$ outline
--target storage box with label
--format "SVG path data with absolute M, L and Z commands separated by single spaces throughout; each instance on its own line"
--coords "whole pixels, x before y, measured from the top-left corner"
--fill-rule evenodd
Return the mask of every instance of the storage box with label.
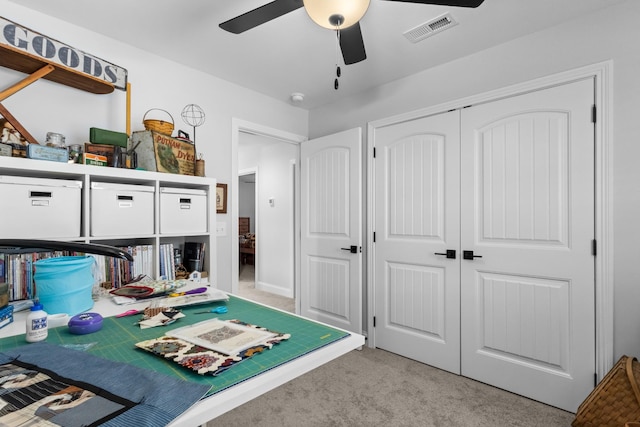
M 4 208 L 4 220 L 0 222 L 0 236 L 7 238 L 37 238 L 41 239 L 62 238 L 76 238 L 80 236 L 81 230 L 81 199 L 82 181 L 11 176 L 0 176 L 0 199 Z
M 132 133 L 130 149 L 134 148 L 137 155 L 138 167 L 149 171 L 153 171 L 186 175 L 194 175 L 195 171 L 195 148 L 193 144 L 159 133 L 151 131 L 137 131 Z
M 160 233 L 207 233 L 207 195 L 205 190 L 162 187 L 160 190 L 160 210 L 159 214 L 160 226 Z
M 90 222 L 91 236 L 128 236 L 133 235 L 140 236 L 154 234 L 154 198 L 155 188 L 151 186 L 95 182 L 91 182 L 91 218 Z

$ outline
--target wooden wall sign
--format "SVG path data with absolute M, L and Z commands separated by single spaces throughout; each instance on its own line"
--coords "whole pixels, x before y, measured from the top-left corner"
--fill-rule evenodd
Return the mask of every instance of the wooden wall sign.
M 85 74 L 111 83 L 114 87 L 124 91 L 127 85 L 127 70 L 123 68 L 36 32 L 0 16 L 0 44 L 9 46 L 52 63 L 59 64 Z

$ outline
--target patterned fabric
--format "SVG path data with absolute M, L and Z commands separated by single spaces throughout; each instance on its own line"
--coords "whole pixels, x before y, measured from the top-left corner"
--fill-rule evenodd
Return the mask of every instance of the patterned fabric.
M 177 320 L 186 316 L 179 310 L 172 307 L 158 307 L 154 308 L 148 307 L 144 309 L 144 313 L 140 321 L 138 322 L 141 329 L 145 329 L 158 326 L 166 326 L 172 324 Z
M 166 336 L 161 337 L 136 343 L 137 347 L 170 360 L 201 375 L 209 375 L 216 376 L 244 360 L 269 349 L 283 341 L 288 339 L 292 335 L 274 332 L 275 336 L 269 338 L 263 342 L 242 351 L 236 355 L 226 355 L 189 342 L 185 340 Z M 262 330 L 267 332 L 268 329 L 236 320 L 230 320 L 229 322 Z
M 119 287 L 110 291 L 110 294 L 118 296 L 122 296 L 134 298 L 143 298 L 165 294 L 174 291 L 187 285 L 189 281 L 184 279 L 178 280 L 153 280 L 152 279 L 139 281 Z
M 5 369 L 0 371 L 6 380 L 0 382 L 0 400 L 14 406 L 24 405 L 24 415 L 30 411 L 37 416 L 36 423 L 26 422 L 21 426 L 56 426 L 75 427 L 99 425 L 105 427 L 150 427 L 165 426 L 205 396 L 211 386 L 189 382 L 123 363 L 114 362 L 82 352 L 43 342 L 17 347 L 0 353 L 0 366 L 5 365 Z M 37 393 L 7 395 L 19 380 L 25 384 L 36 381 L 39 387 Z M 24 377 L 10 380 L 12 365 L 26 367 L 34 373 L 24 372 Z M 29 404 L 29 399 L 35 399 L 45 388 L 50 390 L 51 399 Z M 110 411 L 111 415 L 95 421 L 98 416 Z M 17 425 L 1 420 L 0 425 Z M 39 374 L 47 375 L 47 379 Z
M 40 369 L 34 366 L 17 362 L 0 365 L 0 401 L 2 405 L 0 412 L 0 426 L 36 426 L 41 427 L 58 426 L 77 427 L 93 425 L 99 425 L 136 405 L 136 403 L 111 394 L 103 390 L 88 384 L 74 384 L 74 381 Z

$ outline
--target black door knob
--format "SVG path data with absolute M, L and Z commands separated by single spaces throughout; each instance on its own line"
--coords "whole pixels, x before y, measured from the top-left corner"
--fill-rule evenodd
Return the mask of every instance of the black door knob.
M 446 252 L 447 253 L 435 253 L 435 255 L 444 256 L 449 259 L 456 259 L 456 250 L 447 249 Z
M 475 258 L 482 258 L 482 256 L 476 255 L 475 256 L 473 251 L 465 250 L 463 252 L 463 259 L 468 260 L 472 260 Z

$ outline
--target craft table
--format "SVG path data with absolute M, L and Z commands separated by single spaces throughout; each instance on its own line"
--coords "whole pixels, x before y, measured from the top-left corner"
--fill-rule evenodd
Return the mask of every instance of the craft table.
M 102 330 L 88 335 L 71 335 L 66 327 L 50 328 L 47 342 L 55 344 L 93 344 L 86 352 L 105 358 L 134 365 L 194 382 L 211 384 L 210 394 L 171 423 L 171 427 L 191 427 L 202 424 L 336 358 L 364 345 L 364 337 L 289 313 L 235 296 L 230 295 L 230 299 L 226 304 L 229 310 L 227 314 L 194 314 L 224 303 L 212 303 L 183 308 L 186 317 L 170 326 L 140 330 L 135 323 L 140 316 L 115 318 L 114 315 L 133 308 L 140 309 L 148 306 L 149 301 L 128 305 L 117 305 L 109 298 L 101 298 L 90 311 L 99 313 L 105 318 Z M 216 377 L 198 375 L 162 358 L 135 348 L 135 342 L 162 336 L 165 329 L 198 322 L 215 317 L 222 319 L 236 319 L 282 332 L 291 334 L 291 338 L 256 356 L 251 357 Z M 0 330 L 0 350 L 26 344 L 24 337 L 27 310 L 14 314 L 14 322 Z

